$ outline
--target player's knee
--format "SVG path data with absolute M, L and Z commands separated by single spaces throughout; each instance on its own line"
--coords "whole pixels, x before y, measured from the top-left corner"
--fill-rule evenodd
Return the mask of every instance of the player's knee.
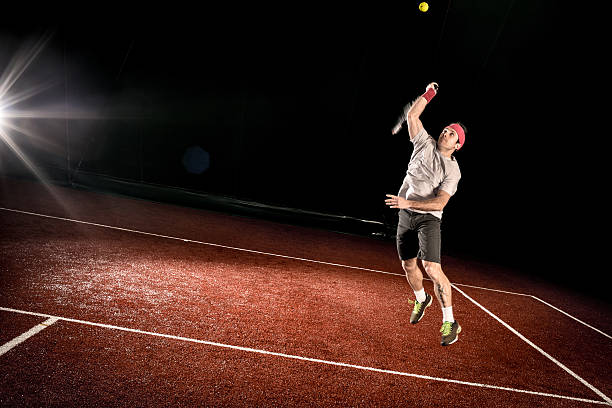
M 426 272 L 431 279 L 435 282 L 439 282 L 444 276 L 440 264 L 435 262 L 423 261 L 423 265 Z
M 416 258 L 412 258 L 414 259 L 402 260 L 402 266 L 405 272 L 408 273 L 413 273 L 418 267 Z

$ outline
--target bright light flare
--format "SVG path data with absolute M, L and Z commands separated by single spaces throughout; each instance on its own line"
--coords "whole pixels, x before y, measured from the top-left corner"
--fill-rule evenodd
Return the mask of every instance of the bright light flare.
M 47 32 L 35 42 L 22 46 L 8 63 L 0 76 L 0 142 L 7 146 L 25 166 L 47 189 L 50 194 L 71 214 L 71 210 L 66 204 L 50 187 L 46 176 L 19 145 L 16 141 L 19 137 L 26 137 L 28 141 L 40 146 L 45 143 L 44 135 L 37 135 L 27 128 L 27 120 L 54 118 L 67 118 L 65 110 L 48 111 L 42 110 L 24 110 L 17 107 L 20 103 L 29 100 L 56 85 L 59 81 L 46 81 L 33 86 L 25 87 L 23 83 L 18 91 L 12 91 L 23 75 L 36 59 L 52 37 L 52 33 Z
M 102 119 L 102 116 L 83 109 L 68 109 L 65 96 L 54 102 L 48 100 L 49 95 L 45 96 L 46 103 L 45 108 L 24 108 L 23 103 L 35 101 L 35 97 L 52 88 L 62 84 L 62 80 L 53 79 L 35 82 L 30 78 L 24 82 L 24 74 L 35 62 L 54 34 L 48 31 L 37 40 L 23 44 L 6 64 L 4 70 L 0 76 L 0 146 L 4 142 L 26 167 L 42 182 L 46 182 L 43 173 L 37 169 L 33 160 L 29 158 L 19 142 L 24 141 L 37 148 L 45 147 L 52 148 L 53 142 L 44 132 L 33 130 L 41 127 L 35 125 L 35 120 L 62 119 L 66 120 L 79 119 Z
M 9 121 L 9 118 L 13 116 L 9 108 L 34 96 L 53 86 L 54 83 L 48 82 L 11 94 L 10 91 L 44 48 L 53 35 L 48 31 L 30 46 L 22 46 L 18 52 L 13 56 L 5 68 L 0 78 L 0 126 L 2 126 L 0 136 L 9 145 L 9 135 L 5 128 Z

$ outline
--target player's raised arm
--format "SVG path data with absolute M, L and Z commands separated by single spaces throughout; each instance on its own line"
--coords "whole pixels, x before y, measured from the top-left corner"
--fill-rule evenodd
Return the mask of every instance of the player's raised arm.
M 426 88 L 426 92 L 418 98 L 411 104 L 407 105 L 404 113 L 408 128 L 409 135 L 411 139 L 419 133 L 423 127 L 423 126 L 419 118 L 426 106 L 437 93 L 438 84 L 432 81 Z M 392 130 L 392 134 L 396 134 L 401 129 L 401 123 Z

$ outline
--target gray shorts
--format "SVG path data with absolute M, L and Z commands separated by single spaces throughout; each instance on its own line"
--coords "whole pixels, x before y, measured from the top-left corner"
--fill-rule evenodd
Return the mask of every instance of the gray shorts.
M 399 220 L 397 230 L 396 241 L 398 254 L 401 260 L 406 260 L 414 258 L 432 262 L 441 263 L 441 219 L 429 214 L 423 214 L 404 209 L 401 209 L 399 213 Z

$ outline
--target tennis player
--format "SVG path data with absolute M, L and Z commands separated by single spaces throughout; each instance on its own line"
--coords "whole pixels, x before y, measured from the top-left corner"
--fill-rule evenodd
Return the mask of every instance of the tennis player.
M 397 134 L 405 121 L 413 148 L 405 178 L 397 196 L 387 194 L 386 203 L 389 207 L 399 209 L 399 219 L 396 240 L 398 253 L 408 281 L 416 297 L 410 320 L 411 324 L 416 324 L 423 318 L 425 311 L 432 303 L 432 296 L 424 291 L 423 274 L 416 260 L 420 260 L 423 268 L 433 282 L 435 295 L 442 309 L 443 317 L 441 344 L 447 346 L 457 341 L 462 328 L 454 318 L 450 282 L 441 268 L 441 220 L 443 211 L 449 200 L 455 193 L 461 176 L 459 166 L 453 154 L 462 147 L 465 141 L 466 128 L 460 123 L 450 124 L 443 129 L 437 141 L 432 138 L 424 128 L 420 117 L 425 108 L 437 94 L 438 84 L 434 82 L 428 85 L 424 94 L 405 107 L 403 116 L 391 132 Z

